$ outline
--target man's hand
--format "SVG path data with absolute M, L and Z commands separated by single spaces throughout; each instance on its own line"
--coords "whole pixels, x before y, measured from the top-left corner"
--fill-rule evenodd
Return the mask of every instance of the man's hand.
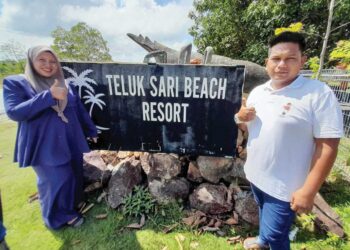
M 237 115 L 240 121 L 244 122 L 248 122 L 254 120 L 256 116 L 256 112 L 254 107 L 247 107 L 246 104 L 246 98 L 243 97 L 242 100 L 242 104 L 240 109 Z
M 311 169 L 302 188 L 293 193 L 291 203 L 291 209 L 299 213 L 306 213 L 312 210 L 315 195 L 319 190 L 322 184 L 331 170 L 332 167 L 337 155 L 337 151 L 340 139 L 338 138 L 315 138 L 315 150 L 312 159 L 311 165 Z
M 296 212 L 300 214 L 303 213 L 308 213 L 312 210 L 314 202 L 314 195 L 307 193 L 301 188 L 302 189 L 299 189 L 295 192 L 293 193 L 291 203 L 291 209 Z
M 60 86 L 58 81 L 59 80 L 55 79 L 54 84 L 50 87 L 50 91 L 54 99 L 60 100 L 64 100 L 67 96 L 68 92 L 67 88 L 63 87 Z

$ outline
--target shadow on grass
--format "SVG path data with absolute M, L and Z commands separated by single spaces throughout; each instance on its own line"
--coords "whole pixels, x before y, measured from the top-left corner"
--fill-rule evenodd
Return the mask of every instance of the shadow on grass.
M 344 179 L 340 174 L 337 174 L 333 177 L 331 177 L 331 180 L 323 185 L 320 191 L 323 197 L 331 207 L 335 207 L 344 206 L 348 205 L 350 201 L 350 182 Z
M 52 231 L 52 233 L 55 237 L 60 239 L 63 243 L 60 248 L 61 250 L 88 249 L 114 249 L 112 250 L 127 249 L 140 250 L 142 249 L 137 239 L 135 231 L 124 229 L 125 226 L 136 221 L 126 218 L 119 212 L 110 208 L 103 202 L 99 204 L 96 203 L 97 194 L 93 195 L 90 195 L 88 199 L 88 204 L 93 203 L 96 205 L 84 215 L 85 221 L 83 225 L 78 228 L 73 228 L 67 227 L 57 231 Z M 96 215 L 107 214 L 107 219 L 97 219 Z

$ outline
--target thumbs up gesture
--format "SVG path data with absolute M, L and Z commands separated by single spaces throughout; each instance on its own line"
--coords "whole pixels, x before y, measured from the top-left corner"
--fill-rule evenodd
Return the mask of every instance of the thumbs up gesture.
M 254 107 L 247 107 L 246 104 L 246 98 L 243 97 L 242 100 L 242 104 L 240 109 L 238 113 L 237 112 L 237 117 L 243 122 L 248 122 L 254 119 L 255 119 L 256 115 L 256 111 Z
M 54 99 L 60 100 L 64 100 L 66 97 L 68 93 L 68 91 L 66 87 L 61 87 L 57 79 L 55 79 L 54 84 L 50 87 L 50 91 Z

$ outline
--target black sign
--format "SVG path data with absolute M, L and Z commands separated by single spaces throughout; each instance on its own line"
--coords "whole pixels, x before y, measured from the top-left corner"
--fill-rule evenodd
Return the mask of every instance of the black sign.
M 237 136 L 237 130 L 233 116 L 239 110 L 241 103 L 242 87 L 244 79 L 244 66 L 169 65 L 165 64 L 109 64 L 87 63 L 62 63 L 63 68 L 66 79 L 75 85 L 82 100 L 96 125 L 100 133 L 97 146 L 99 149 L 141 151 L 220 156 L 234 156 Z

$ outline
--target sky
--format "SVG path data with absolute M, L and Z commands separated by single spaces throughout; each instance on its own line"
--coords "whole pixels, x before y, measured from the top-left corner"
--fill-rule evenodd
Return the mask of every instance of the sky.
M 32 46 L 44 44 L 50 46 L 53 42 L 51 32 L 59 26 L 67 30 L 79 22 L 84 22 L 88 25 L 100 31 L 110 50 L 113 60 L 123 62 L 141 62 L 147 53 L 144 49 L 127 37 L 126 33 L 141 34 L 147 36 L 153 41 L 155 40 L 174 49 L 178 49 L 187 44 L 193 42 L 192 37 L 187 33 L 193 22 L 188 18 L 188 14 L 192 7 L 193 0 L 58 0 L 0 0 L 0 44 L 16 42 L 21 44 L 27 49 Z M 0 52 L 0 59 L 4 59 L 4 55 Z

